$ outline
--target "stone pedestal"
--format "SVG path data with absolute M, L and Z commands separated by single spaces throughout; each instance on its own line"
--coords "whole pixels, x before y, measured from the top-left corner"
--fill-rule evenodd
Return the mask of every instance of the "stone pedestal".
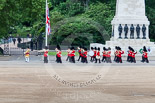
M 127 24 L 129 29 L 128 32 L 128 33 L 127 37 L 130 38 L 130 30 L 131 24 L 133 24 L 135 29 L 134 36 L 134 38 L 137 38 L 136 28 L 137 24 L 139 24 L 141 29 L 140 32 L 140 39 L 144 38 L 143 37 L 142 29 L 142 25 L 145 24 L 146 28 L 146 39 L 149 39 L 149 29 L 150 21 L 149 23 L 148 19 L 145 14 L 145 3 L 144 1 L 146 0 L 117 0 L 116 11 L 115 17 L 113 19 L 111 23 L 113 28 L 114 34 L 113 38 L 115 39 L 115 40 L 119 38 L 119 33 L 118 28 L 120 23 L 124 29 L 125 23 L 126 24 Z M 124 30 L 123 30 L 122 34 L 122 38 L 126 37 L 125 36 Z

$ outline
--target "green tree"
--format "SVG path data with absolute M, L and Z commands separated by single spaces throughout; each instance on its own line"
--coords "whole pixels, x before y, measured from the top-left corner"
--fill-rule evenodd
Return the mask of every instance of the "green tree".
M 111 6 L 110 4 L 106 4 L 99 2 L 97 3 L 94 4 L 94 3 L 90 5 L 89 10 L 86 11 L 84 15 L 85 17 L 92 18 L 92 20 L 96 21 L 97 22 L 102 25 L 109 34 L 110 36 L 111 34 L 111 28 L 112 30 L 111 24 L 111 20 L 112 20 L 114 16 L 114 12 L 115 12 Z

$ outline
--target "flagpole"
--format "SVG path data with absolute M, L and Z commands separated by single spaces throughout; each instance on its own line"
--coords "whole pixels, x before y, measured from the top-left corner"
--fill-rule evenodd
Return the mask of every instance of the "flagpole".
M 45 22 L 45 31 L 46 35 L 45 40 L 45 46 L 47 46 L 47 34 L 48 32 L 46 28 L 48 27 L 46 27 L 47 25 Z M 46 1 L 46 14 L 45 12 L 46 16 L 45 14 L 46 20 L 47 22 L 47 16 L 46 18 L 47 14 L 47 7 L 48 3 L 47 5 L 47 0 Z

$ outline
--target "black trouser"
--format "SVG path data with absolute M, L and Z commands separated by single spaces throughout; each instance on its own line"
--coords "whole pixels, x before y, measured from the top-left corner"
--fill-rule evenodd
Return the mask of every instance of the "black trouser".
M 129 56 L 129 61 L 127 61 L 132 63 L 134 61 L 133 58 L 134 57 Z
M 101 63 L 100 59 L 98 59 L 96 59 L 96 63 L 95 61 L 96 64 L 98 60 L 99 60 L 99 63 Z
M 88 63 L 87 58 L 87 57 L 82 58 L 84 59 L 83 63 Z
M 96 56 L 93 56 L 93 61 L 97 62 L 96 61 Z
M 68 55 L 66 61 L 70 60 L 69 59 L 69 56 Z
M 81 58 L 83 58 L 79 55 L 78 61 L 80 61 Z
M 107 63 L 112 63 L 111 58 L 112 57 L 107 57 L 106 60 Z
M 72 62 L 70 55 L 68 58 L 69 58 L 69 62 Z
M 136 62 L 135 57 L 132 57 L 131 62 L 137 63 Z
M 81 57 L 81 62 L 84 63 L 85 62 L 85 58 L 83 57 Z
M 115 62 L 119 63 L 122 63 L 122 58 L 121 57 L 117 57 L 117 61 Z
M 127 58 L 128 63 L 129 62 L 131 61 L 131 57 L 129 55 Z
M 102 62 L 106 62 L 106 57 L 104 56 L 103 55 Z
M 93 62 L 93 57 L 92 55 L 90 61 Z
M 148 58 L 144 58 L 142 55 L 142 62 L 144 62 L 149 63 L 149 62 Z
M 75 56 L 72 56 L 71 59 L 72 63 L 75 63 Z
M 115 56 L 114 59 L 115 62 L 117 62 L 117 56 Z
M 48 57 L 44 57 L 44 63 L 48 63 Z
M 58 58 L 56 54 L 56 62 L 58 62 Z
M 61 58 L 62 57 L 57 57 L 57 63 L 62 63 Z

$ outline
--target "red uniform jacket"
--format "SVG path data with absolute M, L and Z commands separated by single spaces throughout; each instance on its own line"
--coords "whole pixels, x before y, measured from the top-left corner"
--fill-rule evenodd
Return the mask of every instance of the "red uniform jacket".
M 97 56 L 100 56 L 100 51 L 98 51 L 97 54 Z
M 122 57 L 122 54 L 124 54 L 124 51 L 119 51 L 117 56 L 120 57 Z
M 103 51 L 103 56 L 106 57 L 106 51 Z
M 96 57 L 97 51 L 95 49 L 94 53 L 94 57 Z
M 81 50 L 78 51 L 78 52 L 81 57 L 82 55 Z
M 47 57 L 48 55 L 48 51 L 45 51 L 44 53 L 44 57 Z
M 87 58 L 87 52 L 86 50 L 83 54 L 84 58 Z
M 111 51 L 108 51 L 107 53 L 107 57 L 111 57 Z
M 68 56 L 70 56 L 70 52 L 68 50 Z
M 132 57 L 135 58 L 135 54 L 137 54 L 137 52 L 132 52 Z
M 58 51 L 57 53 L 57 57 L 61 57 L 61 51 Z
M 70 55 L 71 55 L 71 57 L 75 56 L 75 50 L 73 50 Z
M 144 58 L 148 58 L 148 53 L 147 52 L 143 52 L 143 56 Z
M 119 55 L 118 54 L 118 51 L 115 51 L 115 56 Z
M 132 51 L 129 50 L 128 52 L 128 56 L 132 56 Z

